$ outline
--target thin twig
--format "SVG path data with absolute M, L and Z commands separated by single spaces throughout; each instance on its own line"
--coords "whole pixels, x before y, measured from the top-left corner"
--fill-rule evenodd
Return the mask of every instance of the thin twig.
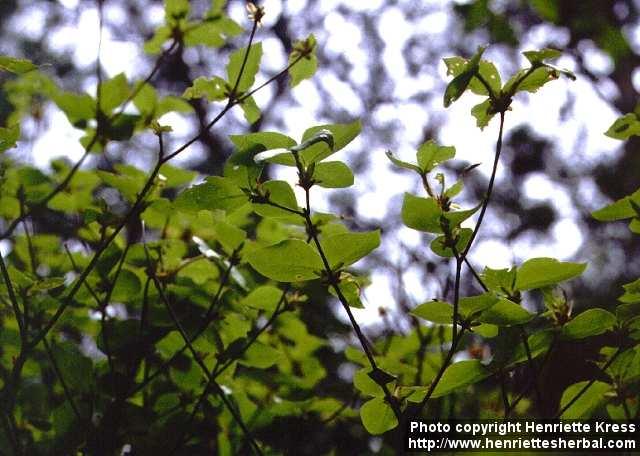
M 339 279 L 329 263 L 323 248 L 319 240 L 317 230 L 313 223 L 311 216 L 310 197 L 310 185 L 307 185 L 305 177 L 306 171 L 300 160 L 298 152 L 292 151 L 296 164 L 299 176 L 299 184 L 305 191 L 305 207 L 303 211 L 307 234 L 313 241 L 323 264 L 324 269 L 330 284 L 339 300 L 349 319 L 352 327 L 364 351 L 370 365 L 373 373 L 380 371 L 369 344 L 355 318 L 347 300 L 339 286 Z M 376 382 L 382 389 L 387 403 L 388 403 L 397 419 L 401 421 L 402 415 L 398 401 L 391 393 L 385 382 Z

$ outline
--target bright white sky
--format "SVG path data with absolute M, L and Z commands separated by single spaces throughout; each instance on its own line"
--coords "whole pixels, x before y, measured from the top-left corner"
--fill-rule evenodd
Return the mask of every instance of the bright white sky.
M 364 31 L 336 11 L 341 4 L 353 11 L 373 12 L 377 26 L 385 40 L 382 59 L 395 81 L 392 103 L 381 104 L 371 114 L 372 123 L 381 127 L 391 124 L 396 130 L 395 143 L 387 145 L 402 159 L 413 161 L 424 127 L 432 116 L 447 119 L 437 138 L 442 144 L 457 146 L 457 159 L 472 163 L 483 162 L 478 172 L 489 176 L 497 130 L 497 119 L 481 132 L 468 112 L 480 99 L 468 93 L 445 112 L 439 97 L 429 106 L 418 105 L 411 97 L 421 91 L 442 90 L 447 79 L 444 64 L 439 62 L 437 78 L 429 74 L 409 75 L 403 53 L 404 44 L 415 34 L 429 32 L 431 40 L 446 44 L 451 17 L 449 0 L 426 1 L 431 11 L 417 22 L 407 20 L 400 7 L 389 7 L 378 12 L 384 1 L 324 0 L 318 6 L 322 20 L 314 31 L 320 43 L 330 55 L 344 55 L 353 65 L 349 78 L 356 84 L 367 80 L 372 57 L 362 45 Z M 519 96 L 507 118 L 506 132 L 533 121 L 538 135 L 558 145 L 563 156 L 573 156 L 578 166 L 612 160 L 620 144 L 602 135 L 617 115 L 586 80 L 579 75 L 576 82 L 562 80 L 549 84 L 533 97 Z M 582 240 L 568 194 L 541 174 L 532 174 L 523 183 L 526 196 L 533 200 L 552 202 L 562 215 L 553 226 L 551 243 L 526 236 L 510 245 L 497 238 L 478 241 L 469 257 L 474 264 L 505 268 L 527 257 L 550 256 L 560 259 L 589 260 L 588 253 L 578 251 Z M 365 220 L 399 216 L 401 198 L 404 191 L 418 192 L 417 180 L 412 176 L 393 171 L 384 154 L 385 146 L 369 150 L 370 167 L 366 174 L 356 176 L 357 210 Z M 313 80 L 302 83 L 291 93 L 295 104 L 284 112 L 285 133 L 297 139 L 307 127 L 332 120 L 321 119 L 318 114 L 323 103 L 320 86 L 334 94 L 331 102 L 355 118 L 364 111 L 360 99 L 347 83 L 322 68 Z M 70 25 L 53 32 L 46 39 L 57 51 L 72 51 L 74 63 L 82 67 L 94 67 L 98 38 L 96 9 L 79 6 L 79 0 L 57 0 L 69 10 Z M 34 163 L 45 168 L 52 158 L 61 155 L 77 161 L 83 151 L 77 140 L 82 134 L 69 125 L 63 114 L 50 106 L 43 126 L 25 125 L 26 138 L 35 133 L 39 139 L 29 145 Z M 108 30 L 104 31 L 101 56 L 108 77 L 124 71 L 130 79 L 142 76 L 149 70 L 138 65 L 142 57 L 139 44 L 116 41 Z M 373 273 L 373 284 L 365 292 L 367 309 L 355 312 L 358 320 L 366 323 L 379 321 L 377 307 L 393 308 L 393 300 L 389 278 L 381 273 Z M 276 21 L 285 4 L 287 14 L 294 16 L 304 14 L 307 0 L 265 0 L 265 30 Z M 397 247 L 398 238 L 408 245 L 426 245 L 424 237 L 407 228 L 385 235 L 382 247 L 390 258 L 401 259 L 402 253 Z M 15 29 L 39 40 L 47 12 L 40 8 L 27 8 L 23 16 L 12 23 Z M 264 46 L 266 70 L 270 75 L 287 64 L 279 40 L 260 31 Z M 436 290 L 425 289 L 421 273 L 408 269 L 404 276 L 406 288 L 417 303 L 432 298 Z M 567 33 L 540 25 L 521 38 L 522 50 L 538 48 L 545 45 L 550 34 L 561 37 Z M 586 61 L 593 72 L 606 75 L 612 68 L 608 57 L 587 43 L 584 49 Z M 168 115 L 161 121 L 174 127 L 175 137 L 192 132 L 190 122 L 176 115 Z M 575 95 L 574 113 L 581 113 L 560 125 L 559 110 L 570 94 Z M 494 46 L 485 53 L 487 59 L 504 63 L 498 66 L 505 80 L 513 69 L 504 65 L 505 59 L 500 49 Z M 127 18 L 120 9 L 105 2 L 107 20 L 117 25 L 125 22 Z M 579 192 L 596 208 L 604 202 L 593 186 L 585 185 Z M 230 2 L 230 15 L 238 22 L 248 25 L 243 2 Z M 370 147 L 359 138 L 335 157 L 349 162 L 350 152 Z M 163 8 L 154 6 L 147 10 L 148 17 L 159 24 L 163 21 Z M 256 95 L 258 105 L 265 106 L 272 95 L 269 89 Z M 326 211 L 329 201 L 316 195 L 316 209 Z M 574 70 L 573 57 L 563 57 L 557 64 Z M 611 94 L 612 84 L 604 84 L 600 89 L 605 96 Z M 587 136 L 576 151 L 577 137 L 585 131 Z M 490 208 L 484 226 L 492 224 Z M 95 92 L 95 81 L 85 89 Z M 267 122 L 264 129 L 278 129 Z M 634 46 L 640 46 L 640 40 L 634 36 Z M 283 176 L 293 181 L 293 174 Z M 186 153 L 180 160 L 189 160 Z M 28 146 L 23 144 L 20 153 Z

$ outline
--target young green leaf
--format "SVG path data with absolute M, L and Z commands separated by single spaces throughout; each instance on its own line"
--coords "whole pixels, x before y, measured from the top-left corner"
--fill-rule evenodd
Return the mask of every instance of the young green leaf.
M 493 324 L 499 326 L 508 326 L 525 324 L 534 318 L 535 316 L 519 305 L 505 298 L 498 301 L 479 316 L 478 321 L 485 323 Z
M 637 189 L 633 194 L 618 200 L 596 211 L 592 212 L 592 216 L 599 221 L 614 221 L 639 216 L 632 205 L 632 200 L 636 205 L 640 204 L 640 189 Z
M 616 324 L 616 317 L 611 313 L 603 309 L 597 308 L 593 308 L 585 311 L 576 316 L 562 327 L 562 335 L 567 339 L 581 339 L 601 334 L 613 329 Z
M 460 315 L 463 319 L 472 320 L 476 318 L 485 310 L 491 307 L 497 303 L 498 299 L 493 293 L 488 292 L 481 295 L 460 298 L 459 303 L 459 311 Z
M 217 176 L 207 178 L 205 183 L 191 187 L 182 192 L 176 199 L 174 203 L 175 207 L 179 210 L 187 212 L 197 212 L 201 210 L 208 210 L 221 209 L 229 211 L 237 208 L 247 203 L 247 196 L 229 179 Z
M 493 291 L 510 293 L 514 290 L 514 286 L 516 278 L 516 268 L 514 267 L 507 269 L 493 269 L 486 267 L 481 275 L 483 281 L 489 289 Z
M 420 170 L 426 173 L 432 171 L 435 167 L 444 162 L 453 158 L 454 158 L 456 150 L 454 146 L 440 146 L 433 140 L 429 140 L 420 146 L 417 152 L 417 159 Z
M 255 101 L 254 97 L 249 97 L 244 99 L 240 102 L 240 106 L 243 112 L 244 116 L 250 126 L 259 120 L 261 116 L 261 112 Z
M 490 96 L 490 94 L 485 85 L 479 78 L 480 77 L 491 88 L 491 95 L 498 95 L 502 86 L 500 76 L 494 64 L 485 60 L 480 60 L 479 64 L 478 73 L 469 83 L 469 88 L 474 94 Z M 444 61 L 447 67 L 447 74 L 455 77 L 463 73 L 469 61 L 461 57 L 455 57 L 445 58 Z
M 130 93 L 130 89 L 126 77 L 124 73 L 120 73 L 114 77 L 103 82 L 100 87 L 100 108 L 102 112 L 108 114 L 125 101 Z
M 314 136 L 323 130 L 327 130 L 331 134 L 333 142 L 333 148 L 324 142 L 320 142 L 304 149 L 300 154 L 304 163 L 309 164 L 319 162 L 325 159 L 334 153 L 342 149 L 358 136 L 361 130 L 361 125 L 360 121 L 356 121 L 346 124 L 332 124 L 316 126 L 308 129 L 303 133 L 301 144 L 309 140 Z
M 267 195 L 270 202 L 278 205 L 279 207 L 274 206 L 270 204 L 262 204 L 254 203 L 254 208 L 255 212 L 264 217 L 290 217 L 293 211 L 299 211 L 299 209 L 294 191 L 286 181 L 274 180 L 266 182 L 260 186 L 260 193 Z M 282 208 L 288 208 L 289 210 Z
M 495 116 L 496 112 L 494 112 L 490 99 L 487 99 L 481 103 L 476 105 L 471 109 L 471 113 L 476 119 L 476 124 L 481 130 L 488 125 L 492 118 Z
M 564 412 L 560 418 L 565 419 L 579 419 L 584 420 L 590 418 L 595 410 L 603 403 L 606 398 L 606 394 L 613 388 L 610 385 L 601 381 L 596 381 Z M 560 409 L 564 408 L 581 391 L 583 387 L 587 385 L 588 381 L 582 381 L 572 385 L 564 390 L 560 403 Z
M 294 87 L 299 84 L 302 80 L 311 78 L 316 72 L 318 64 L 316 53 L 316 49 L 317 43 L 314 35 L 310 34 L 305 40 L 301 40 L 294 43 L 293 49 L 289 56 L 289 64 L 290 86 Z
M 86 393 L 90 392 L 94 384 L 93 371 L 93 367 L 91 359 L 83 355 L 75 345 L 69 342 L 52 344 L 52 354 L 64 378 L 65 382 L 72 391 L 79 393 Z
M 19 123 L 10 127 L 5 128 L 0 126 L 0 153 L 5 151 L 11 148 L 16 147 L 17 142 L 20 137 L 20 128 Z
M 444 98 L 444 104 L 445 108 L 449 106 L 461 96 L 466 90 L 474 76 L 478 73 L 480 60 L 483 53 L 486 48 L 484 47 L 479 47 L 477 52 L 466 64 L 460 72 L 448 85 L 445 91 Z
M 371 435 L 380 435 L 394 428 L 398 425 L 398 421 L 390 405 L 386 403 L 384 397 L 375 397 L 362 405 L 360 409 L 360 417 L 365 428 Z
M 380 397 L 384 397 L 384 392 L 380 386 L 380 385 L 375 382 L 369 375 L 371 371 L 371 367 L 364 367 L 359 370 L 354 374 L 353 381 L 354 387 L 360 391 L 363 394 L 367 396 Z
M 338 287 L 350 307 L 362 309 L 364 308 L 361 298 L 361 292 L 362 288 L 356 279 L 350 278 L 344 279 L 346 278 L 341 277 Z M 338 294 L 332 286 L 328 288 L 329 293 L 337 298 L 339 298 Z
M 250 48 L 242 74 L 239 80 L 238 79 L 247 50 L 246 46 L 233 52 L 230 57 L 227 65 L 228 83 L 233 88 L 238 80 L 237 90 L 243 93 L 247 91 L 253 86 L 256 74 L 258 73 L 262 54 L 262 43 L 254 43 Z
M 405 193 L 401 213 L 403 223 L 408 227 L 419 231 L 435 233 L 442 233 L 442 229 L 440 223 L 440 218 L 443 213 L 435 198 L 424 198 L 415 196 L 409 193 Z
M 430 245 L 431 250 L 437 255 L 442 257 L 449 258 L 455 256 L 455 253 L 451 246 L 447 244 L 447 240 L 446 236 L 442 235 L 435 238 Z M 455 244 L 457 253 L 462 253 L 471 237 L 473 230 L 468 228 L 462 228 L 457 235 Z
M 458 362 L 450 365 L 445 371 L 440 381 L 432 394 L 432 398 L 445 396 L 455 391 L 483 380 L 492 374 L 479 360 L 467 360 Z
M 262 150 L 278 149 L 282 148 L 289 149 L 297 144 L 294 139 L 278 132 L 256 132 L 242 135 L 230 135 L 229 138 L 238 149 L 243 150 L 255 146 L 263 146 L 259 148 Z
M 439 324 L 452 324 L 453 320 L 453 307 L 450 303 L 436 300 L 423 303 L 418 306 L 410 312 L 413 315 L 428 321 Z
M 631 136 L 640 135 L 640 121 L 635 113 L 629 113 L 617 118 L 605 133 L 605 135 L 615 139 L 625 140 L 631 137 Z
M 422 176 L 422 170 L 417 166 L 413 164 L 400 160 L 394 156 L 390 150 L 387 150 L 385 153 L 388 159 L 395 165 L 401 168 L 414 171 Z
M 317 185 L 327 188 L 344 188 L 352 186 L 354 182 L 354 176 L 350 168 L 345 163 L 337 161 L 330 161 L 317 163 L 314 169 L 313 178 Z
M 549 48 L 545 48 L 538 51 L 526 51 L 522 53 L 532 65 L 540 64 L 545 60 L 558 58 L 562 55 L 561 51 L 554 49 Z
M 540 288 L 565 281 L 581 275 L 587 267 L 587 263 L 580 263 L 560 262 L 552 258 L 535 258 L 527 261 L 518 268 L 517 273 L 515 288 L 523 291 Z
M 211 102 L 224 100 L 227 96 L 227 83 L 222 78 L 215 76 L 211 78 L 201 77 L 195 79 L 192 85 L 185 90 L 182 96 L 187 99 L 195 99 L 205 97 Z
M 377 248 L 380 244 L 380 232 L 377 230 L 366 232 L 352 232 L 337 234 L 320 240 L 323 250 L 332 269 L 349 266 L 364 257 Z
M 249 347 L 239 361 L 239 363 L 243 365 L 260 369 L 265 369 L 270 367 L 277 363 L 283 356 L 281 352 L 268 345 L 262 343 L 258 341 L 254 341 Z
M 17 74 L 23 74 L 33 70 L 37 68 L 30 60 L 0 55 L 0 71 L 5 71 Z
M 303 241 L 292 239 L 290 240 L 285 240 L 276 244 L 254 250 L 247 254 L 246 258 L 250 265 L 259 273 L 268 278 L 281 282 L 295 282 L 315 279 L 319 277 L 322 270 L 324 270 L 322 261 L 315 249 Z

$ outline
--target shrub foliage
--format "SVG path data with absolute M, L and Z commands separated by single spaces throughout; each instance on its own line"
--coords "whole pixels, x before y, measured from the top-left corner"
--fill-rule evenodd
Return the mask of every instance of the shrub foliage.
M 364 427 L 370 435 L 386 434 L 389 445 L 403 422 L 417 416 L 456 416 L 455 394 L 469 390 L 483 390 L 475 417 L 538 416 L 539 378 L 556 347 L 592 338 L 600 345 L 597 376 L 569 386 L 559 400 L 555 417 L 587 418 L 597 414 L 617 419 L 637 417 L 640 373 L 640 279 L 626 285 L 617 306 L 575 312 L 562 284 L 582 275 L 588 265 L 535 257 L 508 269 L 475 269 L 467 259 L 488 211 L 512 99 L 522 92 L 534 92 L 561 77 L 576 78 L 572 73 L 549 63 L 561 53 L 550 48 L 524 53 L 530 65 L 503 81 L 494 64 L 483 59 L 484 47 L 471 57 L 445 58 L 450 81 L 442 98 L 446 108 L 468 91 L 482 99 L 471 111 L 481 129 L 496 121 L 499 125 L 492 172 L 484 198 L 467 208 L 456 203 L 470 166 L 451 184 L 438 169 L 444 162 L 455 159 L 455 148 L 429 141 L 417 147 L 415 162 L 406 162 L 387 152 L 389 160 L 422 183 L 422 195 L 404 194 L 400 218 L 407 227 L 431 235 L 431 254 L 449 259 L 453 268 L 451 295 L 420 304 L 411 311 L 414 329 L 370 342 L 362 331 L 351 309 L 363 307 L 360 297 L 368 276 L 352 266 L 380 246 L 381 231 L 351 231 L 339 215 L 314 211 L 316 195 L 354 185 L 354 174 L 343 160 L 361 128 L 360 122 L 310 126 L 298 140 L 273 131 L 229 135 L 235 147 L 221 174 L 204 178 L 171 162 L 231 111 L 239 108 L 250 125 L 262 115 L 253 94 L 275 81 L 288 76 L 292 88 L 317 70 L 314 35 L 296 41 L 283 70 L 262 83 L 255 81 L 264 55 L 257 30 L 265 10 L 250 3 L 248 32 L 224 14 L 223 2 L 216 1 L 202 18 L 194 18 L 186 0 L 165 0 L 166 21 L 144 47 L 158 58 L 146 80 L 130 81 L 123 74 L 100 80 L 95 94 L 63 91 L 45 69 L 27 60 L 0 56 L 0 71 L 11 73 L 4 86 L 13 110 L 0 134 L 0 214 L 2 225 L 0 304 L 0 448 L 16 454 L 157 454 L 278 454 L 281 450 L 268 431 L 282 418 L 314 419 L 324 427 L 340 422 Z M 84 154 L 77 163 L 53 160 L 49 174 L 8 156 L 20 140 L 21 124 L 41 102 L 54 104 L 83 135 Z M 301 316 L 301 308 L 315 306 L 309 283 L 333 295 L 351 324 L 354 340 L 340 355 L 354 367 L 352 402 L 319 387 L 327 374 L 318 352 L 330 344 L 330 335 L 314 336 Z M 246 44 L 227 55 L 226 74 L 199 78 L 181 95 L 163 93 L 150 82 L 177 46 L 206 46 L 218 49 L 243 33 Z M 108 170 L 83 167 L 88 156 L 102 153 L 114 142 L 130 142 L 135 138 L 155 148 L 154 158 L 147 170 L 121 163 Z M 175 146 L 171 127 L 159 121 L 169 112 L 190 114 L 189 100 L 204 98 L 219 110 L 195 137 Z M 630 230 L 640 234 L 640 191 L 592 213 L 601 222 L 628 220 Z M 630 112 L 614 122 L 606 135 L 623 140 L 640 133 L 639 115 Z M 296 181 L 271 179 L 265 169 L 292 168 Z M 526 383 L 509 389 L 504 382 L 514 370 L 526 371 Z M 461 280 L 471 277 L 480 293 L 462 297 Z M 493 350 L 489 360 L 475 349 L 484 343 Z M 63 235 L 52 220 L 66 224 Z

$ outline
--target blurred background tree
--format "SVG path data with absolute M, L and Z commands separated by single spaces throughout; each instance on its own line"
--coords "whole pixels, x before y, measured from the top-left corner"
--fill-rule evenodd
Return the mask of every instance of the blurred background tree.
M 372 339 L 394 331 L 409 331 L 414 323 L 396 311 L 451 292 L 449 261 L 435 260 L 422 237 L 400 226 L 399 209 L 402 192 L 418 185 L 409 175 L 391 169 L 384 156 L 385 148 L 407 157 L 423 140 L 434 138 L 458 148 L 459 170 L 472 163 L 482 163 L 467 179 L 467 198 L 471 203 L 481 200 L 490 168 L 494 123 L 482 135 L 468 115 L 470 104 L 461 103 L 446 113 L 440 101 L 445 84 L 443 56 L 472 54 L 479 44 L 491 44 L 486 54 L 505 75 L 515 70 L 522 50 L 547 46 L 562 49 L 566 56 L 559 62 L 577 73 L 579 82 L 544 89 L 531 103 L 520 97 L 507 126 L 506 147 L 492 204 L 471 263 L 500 267 L 535 255 L 590 262 L 588 272 L 567 291 L 577 307 L 606 306 L 621 294 L 620 286 L 640 274 L 640 263 L 629 261 L 640 247 L 623 225 L 597 223 L 589 212 L 637 189 L 640 166 L 637 137 L 621 145 L 602 136 L 616 115 L 634 111 L 640 86 L 640 35 L 638 2 L 631 0 L 566 2 L 550 0 L 523 1 L 489 0 L 453 1 L 270 0 L 262 2 L 267 14 L 260 32 L 265 48 L 289 53 L 294 37 L 314 32 L 319 44 L 320 69 L 316 77 L 290 92 L 283 80 L 259 95 L 263 116 L 250 130 L 279 130 L 297 136 L 309 124 L 363 120 L 363 134 L 352 144 L 347 160 L 357 169 L 355 190 L 338 192 L 323 205 L 338 209 L 354 227 L 383 227 L 384 247 L 364 266 L 372 272 L 365 310 L 358 313 Z M 23 56 L 50 66 L 48 71 L 64 88 L 94 90 L 97 80 L 95 68 L 97 9 L 95 0 L 7 0 L 0 3 L 0 40 L 2 53 Z M 131 78 L 149 73 L 154 57 L 142 53 L 141 48 L 164 17 L 161 0 L 104 0 L 103 70 L 109 77 L 123 71 Z M 55 109 L 33 104 L 21 147 L 11 155 L 46 168 L 53 155 L 74 161 L 79 158 L 77 136 Z M 337 441 L 348 442 L 355 454 L 375 443 L 358 427 L 327 426 L 289 417 L 273 435 L 282 447 L 328 449 Z M 176 47 L 153 81 L 154 85 L 179 94 L 199 76 L 219 73 L 224 61 L 212 59 L 210 49 Z M 237 133 L 246 129 L 243 119 L 230 116 L 217 131 L 204 134 L 180 163 L 204 174 L 219 174 L 233 146 L 222 132 Z M 553 410 L 564 387 L 591 374 L 592 347 L 586 346 L 580 358 L 559 349 L 552 362 L 563 366 L 562 375 L 542 387 L 549 393 L 540 411 Z M 109 170 L 119 161 L 144 165 L 149 146 L 139 141 L 132 147 L 125 143 L 111 144 L 105 154 L 90 157 L 84 165 Z M 322 387 L 341 393 L 346 403 L 352 401 L 351 366 L 329 348 L 322 352 L 329 373 Z M 313 311 L 304 315 L 314 334 L 331 334 L 338 349 L 351 334 L 341 315 Z M 170 117 L 177 138 L 195 132 L 212 114 L 204 100 L 192 100 L 196 123 Z M 65 231 L 58 215 L 44 210 L 33 223 Z M 226 8 L 237 21 L 246 15 L 242 1 L 230 1 Z M 0 92 L 0 121 L 13 111 L 6 93 Z M 264 67 L 263 81 L 277 71 L 284 62 L 270 61 Z M 191 1 L 193 11 L 205 11 L 211 4 L 207 0 Z M 310 291 L 319 305 L 335 308 L 333 301 Z M 474 292 L 472 280 L 466 280 L 467 293 Z

